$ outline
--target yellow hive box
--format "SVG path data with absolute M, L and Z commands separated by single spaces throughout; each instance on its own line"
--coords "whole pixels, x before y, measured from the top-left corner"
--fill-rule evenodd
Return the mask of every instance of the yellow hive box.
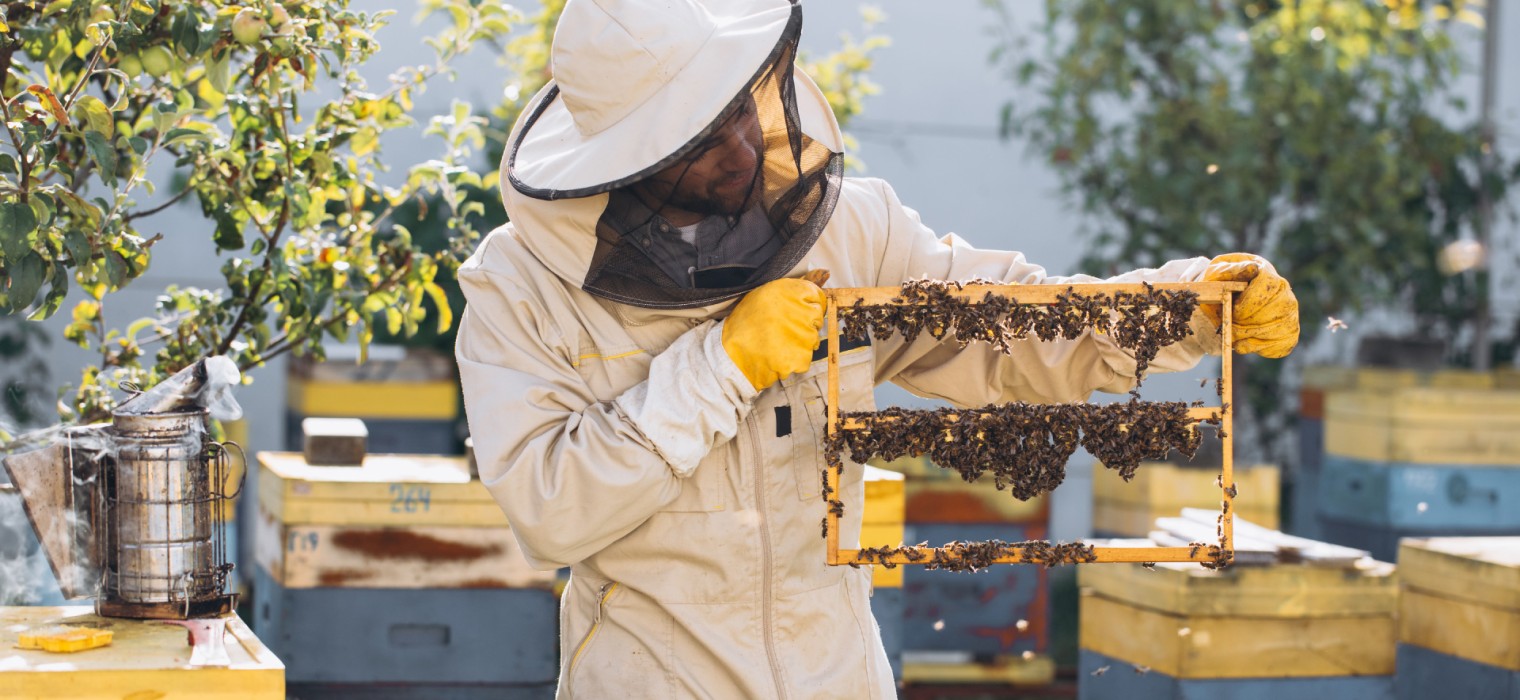
M 536 570 L 528 565 L 502 511 L 482 483 L 469 477 L 464 458 L 417 455 L 369 455 L 363 467 L 314 467 L 306 464 L 301 453 L 258 452 L 260 505 L 254 528 L 254 560 L 285 588 L 339 587 L 366 588 L 551 588 L 555 573 Z
M 1426 388 L 1411 388 L 1386 391 L 1334 391 L 1326 395 L 1325 448 L 1328 454 L 1369 461 L 1461 465 L 1520 465 L 1520 391 Z
M 1512 671 L 1520 671 L 1520 537 L 1474 537 L 1458 538 L 1402 539 L 1397 557 L 1402 588 L 1401 596 L 1399 641 Z
M 60 607 L 0 607 L 0 695 L 7 700 L 120 700 L 124 698 L 218 698 L 245 700 L 282 700 L 285 696 L 284 667 L 237 616 L 228 616 L 225 643 L 230 665 L 223 667 L 192 667 L 186 629 L 159 621 L 98 618 L 89 606 Z M 112 644 L 88 652 L 62 656 L 39 649 L 16 649 L 23 634 L 58 625 L 96 628 L 112 635 Z
M 1044 655 L 1032 655 L 1027 658 L 1020 656 L 999 656 L 988 662 L 957 663 L 905 660 L 903 664 L 903 682 L 910 684 L 973 684 L 1023 686 L 1048 686 L 1054 679 L 1056 670 L 1054 660 Z
M 507 519 L 483 484 L 470 478 L 465 458 L 421 455 L 367 455 L 363 466 L 349 467 L 309 466 L 299 452 L 261 452 L 257 453 L 259 505 L 280 523 L 309 525 L 422 526 L 506 526 Z
M 865 502 L 861 535 L 862 547 L 895 546 L 903 544 L 904 522 L 904 480 L 903 475 L 887 470 L 865 465 Z M 890 569 L 876 565 L 873 572 L 873 586 L 880 588 L 901 588 L 903 581 L 903 570 L 900 566 Z
M 1160 462 L 1141 463 L 1132 481 L 1125 482 L 1117 471 L 1095 464 L 1093 479 L 1093 526 L 1096 531 L 1129 537 L 1145 537 L 1153 528 L 1157 517 L 1176 517 L 1184 507 L 1218 510 L 1221 506 L 1222 496 L 1220 487 L 1216 485 L 1217 469 L 1205 469 Z M 1254 523 L 1276 530 L 1279 523 L 1280 469 L 1273 465 L 1255 465 L 1234 471 L 1238 499 L 1232 502 L 1236 515 Z
M 1237 566 L 1214 572 L 1192 564 L 1157 564 L 1153 571 L 1134 565 L 1083 566 L 1078 571 L 1081 599 L 1080 644 L 1083 648 L 1183 679 L 1389 675 L 1394 670 L 1397 596 L 1393 565 L 1366 560 L 1354 570 L 1289 564 L 1266 567 Z
M 412 350 L 388 359 L 379 357 L 380 349 L 374 347 L 368 362 L 363 365 L 335 361 L 318 363 L 302 358 L 292 361 L 287 388 L 287 406 L 301 416 L 325 416 L 385 419 L 451 420 L 458 416 L 458 389 L 452 357 L 436 352 Z

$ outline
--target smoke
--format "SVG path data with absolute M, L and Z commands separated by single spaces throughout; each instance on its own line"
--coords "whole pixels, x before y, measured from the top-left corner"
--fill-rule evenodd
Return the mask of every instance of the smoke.
M 58 585 L 24 510 L 20 494 L 7 485 L 0 488 L 0 605 L 59 605 L 64 600 Z

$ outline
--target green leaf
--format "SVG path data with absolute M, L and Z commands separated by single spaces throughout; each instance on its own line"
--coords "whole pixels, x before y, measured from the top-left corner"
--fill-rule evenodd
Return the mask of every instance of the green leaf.
M 19 172 L 16 160 L 13 156 L 8 153 L 0 153 L 0 174 L 18 174 Z
M 88 129 L 100 132 L 109 140 L 114 138 L 114 122 L 110 110 L 105 103 L 95 96 L 86 94 L 79 97 L 75 104 L 75 109 L 80 115 L 84 124 Z
M 90 259 L 92 254 L 90 242 L 84 233 L 77 229 L 69 229 L 64 236 L 64 244 L 72 259 L 72 264 L 77 267 Z
M 42 257 L 35 252 L 28 252 L 25 256 L 21 257 L 18 264 L 13 267 L 10 279 L 9 294 L 10 309 L 14 314 L 30 306 L 42 284 L 47 266 Z
M 114 188 L 117 183 L 115 174 L 118 162 L 118 154 L 104 134 L 98 131 L 85 131 L 86 145 L 91 158 L 95 163 L 102 180 Z
M 37 227 L 36 216 L 30 206 L 19 202 L 0 203 L 0 252 L 3 252 L 8 260 L 18 260 L 31 248 L 27 238 Z
M 125 281 L 129 267 L 124 257 L 118 251 L 112 250 L 106 253 L 105 259 L 107 275 L 110 282 L 113 287 L 120 288 Z
M 45 320 L 51 317 L 61 306 L 62 301 L 66 298 L 68 289 L 69 273 L 63 265 L 55 262 L 52 268 L 50 289 L 43 302 L 27 319 L 37 321 Z
M 207 64 L 207 77 L 212 87 L 219 93 L 227 94 L 230 83 L 230 52 L 222 52 L 220 58 L 214 59 Z
M 195 56 L 200 50 L 200 35 L 197 21 L 191 12 L 187 11 L 176 17 L 171 26 L 171 32 L 175 43 L 189 56 Z
M 165 135 L 163 142 L 165 146 L 184 141 L 210 141 L 210 136 L 197 129 L 180 127 L 172 129 Z
M 242 227 L 235 218 L 229 215 L 218 218 L 214 239 L 215 244 L 222 250 L 241 250 L 245 245 L 245 240 L 242 231 Z

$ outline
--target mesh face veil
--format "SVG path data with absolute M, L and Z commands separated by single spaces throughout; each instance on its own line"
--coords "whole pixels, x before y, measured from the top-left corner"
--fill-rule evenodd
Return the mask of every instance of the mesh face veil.
M 534 198 L 549 200 L 607 194 L 607 205 L 595 225 L 596 244 L 582 286 L 585 291 L 618 302 L 649 308 L 694 308 L 731 298 L 783 276 L 803 258 L 821 233 L 837 202 L 843 167 L 843 155 L 802 133 L 793 72 L 802 17 L 796 5 L 771 55 L 716 119 L 673 153 L 638 173 L 610 182 L 574 190 L 537 189 L 514 182 L 519 192 Z M 528 115 L 523 132 L 530 130 L 538 113 Z

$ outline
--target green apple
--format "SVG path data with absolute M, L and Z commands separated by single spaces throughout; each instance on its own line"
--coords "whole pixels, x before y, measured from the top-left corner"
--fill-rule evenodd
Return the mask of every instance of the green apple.
M 158 78 L 167 74 L 174 64 L 174 57 L 168 48 L 162 45 L 157 45 L 144 50 L 139 56 L 143 70 L 152 77 Z
M 260 41 L 268 25 L 266 21 L 257 10 L 250 8 L 244 8 L 234 17 L 231 29 L 234 38 L 239 44 L 247 45 Z
M 119 56 L 116 67 L 130 77 L 134 78 L 141 74 L 144 67 L 142 62 L 138 55 L 133 53 L 124 53 Z

